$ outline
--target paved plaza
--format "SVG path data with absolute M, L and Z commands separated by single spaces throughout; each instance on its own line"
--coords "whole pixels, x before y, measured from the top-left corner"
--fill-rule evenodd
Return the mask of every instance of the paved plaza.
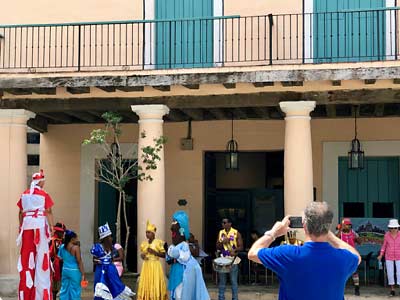
M 239 300 L 278 300 L 278 284 L 276 281 L 272 286 L 258 285 L 239 285 Z M 348 300 L 360 300 L 369 299 L 380 300 L 389 298 L 389 289 L 378 285 L 373 285 L 367 286 L 361 285 L 361 296 L 353 296 L 353 287 L 349 284 L 346 290 L 345 299 Z M 89 288 L 82 290 L 82 299 L 85 300 L 93 299 L 93 294 L 92 290 L 93 284 L 93 278 L 90 274 L 88 277 L 89 283 Z M 218 300 L 218 289 L 215 283 L 207 279 L 207 286 L 211 299 L 212 300 Z M 136 291 L 136 280 L 133 276 L 124 277 L 124 282 Z M 228 284 L 225 296 L 226 300 L 232 299 L 231 298 L 230 286 Z M 2 300 L 17 300 L 17 297 L 2 297 Z M 398 294 L 393 298 L 400 298 L 400 288 Z

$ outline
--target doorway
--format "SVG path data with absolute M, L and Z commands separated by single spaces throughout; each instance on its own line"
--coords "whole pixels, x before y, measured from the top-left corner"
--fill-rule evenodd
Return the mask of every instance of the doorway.
M 205 152 L 205 200 L 204 247 L 207 253 L 215 254 L 217 234 L 221 228 L 221 219 L 227 217 L 232 219 L 232 226 L 242 234 L 245 249 L 251 246 L 250 231 L 255 230 L 261 233 L 272 227 L 276 220 L 282 219 L 284 214 L 283 187 L 283 173 L 284 151 L 274 151 L 270 152 L 240 152 L 238 157 L 239 161 L 239 170 L 225 170 L 225 152 Z
M 212 18 L 214 15 L 214 0 L 156 0 L 155 16 L 156 22 L 156 68 L 160 69 L 171 68 L 181 68 L 210 67 L 213 63 L 213 39 L 214 21 Z
M 398 218 L 400 214 L 400 187 L 399 164 L 399 157 L 366 157 L 364 163 L 365 165 L 363 169 L 348 169 L 348 157 L 339 157 L 338 161 L 339 165 L 339 214 L 340 218 L 344 217 L 365 218 Z
M 116 226 L 119 192 L 107 184 L 102 182 L 97 182 L 97 200 L 96 204 L 97 218 L 97 227 L 108 222 L 113 234 L 113 238 L 115 239 L 116 233 Z M 128 242 L 128 253 L 126 261 L 128 271 L 136 272 L 137 268 L 137 179 L 135 178 L 127 182 L 124 190 L 128 197 L 128 200 L 126 204 L 128 222 L 130 227 L 130 234 Z M 121 241 L 122 248 L 125 248 L 126 229 L 124 225 L 123 209 L 122 207 L 120 220 L 122 228 Z M 95 234 L 95 240 L 99 239 L 98 238 L 96 229 Z

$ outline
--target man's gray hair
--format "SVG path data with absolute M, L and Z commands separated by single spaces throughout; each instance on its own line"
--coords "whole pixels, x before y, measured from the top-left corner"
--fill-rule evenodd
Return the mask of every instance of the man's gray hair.
M 306 228 L 307 228 L 308 234 L 318 237 L 324 235 L 328 233 L 331 227 L 333 219 L 333 213 L 329 206 L 326 202 L 311 202 L 306 208 L 304 212 Z

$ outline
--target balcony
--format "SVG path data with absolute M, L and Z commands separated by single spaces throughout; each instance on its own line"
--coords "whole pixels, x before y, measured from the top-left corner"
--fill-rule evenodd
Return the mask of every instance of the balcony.
M 333 12 L 319 13 L 215 17 L 196 19 L 123 21 L 88 23 L 50 24 L 0 25 L 0 73 L 80 72 L 196 68 L 212 68 L 250 66 L 363 62 L 397 60 L 399 55 L 399 41 L 398 8 Z

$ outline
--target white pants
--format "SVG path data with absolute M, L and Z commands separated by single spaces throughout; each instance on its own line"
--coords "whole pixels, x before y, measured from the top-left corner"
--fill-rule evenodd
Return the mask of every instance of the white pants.
M 392 261 L 394 260 L 386 260 L 386 268 L 388 280 L 388 284 L 390 285 L 394 285 L 395 284 L 394 275 L 394 264 L 396 264 L 396 272 L 397 284 L 400 285 L 400 260 Z

